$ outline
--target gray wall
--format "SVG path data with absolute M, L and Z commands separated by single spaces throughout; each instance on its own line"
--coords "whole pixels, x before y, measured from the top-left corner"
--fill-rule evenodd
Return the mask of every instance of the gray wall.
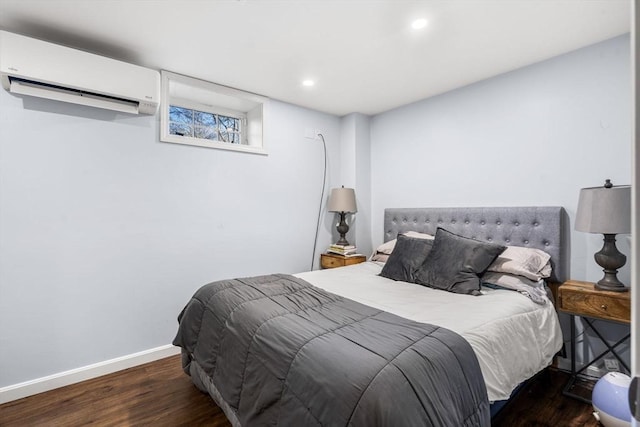
M 376 116 L 371 120 L 372 232 L 375 246 L 382 241 L 383 208 L 388 207 L 458 206 L 504 206 L 557 205 L 565 207 L 573 224 L 580 188 L 601 185 L 607 177 L 617 184 L 631 184 L 631 105 L 630 40 L 628 34 L 614 39 Z M 571 231 L 571 279 L 598 281 L 603 275 L 593 260 L 593 254 L 602 248 L 602 236 Z M 630 254 L 630 239 L 628 235 L 618 237 L 618 246 L 623 253 Z M 628 328 L 608 326 L 610 336 L 615 340 Z M 625 283 L 630 284 L 630 262 L 618 275 Z M 584 346 L 598 350 L 603 347 L 592 339 Z
M 266 138 L 270 156 L 256 155 L 158 142 L 158 117 L 132 116 L 34 98 L 18 98 L 0 89 L 0 387 L 37 378 L 169 344 L 176 331 L 178 313 L 198 287 L 216 279 L 276 272 L 298 272 L 310 269 L 324 164 L 321 142 L 304 138 L 305 127 L 323 131 L 330 156 L 328 187 L 339 174 L 340 118 L 273 101 L 269 103 Z M 331 218 L 323 217 L 318 249 L 325 249 L 331 240 Z

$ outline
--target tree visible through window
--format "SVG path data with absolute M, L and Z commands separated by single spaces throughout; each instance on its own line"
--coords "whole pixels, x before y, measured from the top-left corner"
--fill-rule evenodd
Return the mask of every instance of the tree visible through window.
M 239 118 L 208 112 L 195 110 L 174 105 L 170 105 L 169 110 L 169 134 L 236 144 L 240 144 L 242 140 L 241 136 L 242 120 Z
M 268 154 L 264 142 L 264 122 L 268 99 L 259 95 L 162 70 L 161 75 L 162 92 L 160 126 L 160 141 L 165 142 L 264 155 Z

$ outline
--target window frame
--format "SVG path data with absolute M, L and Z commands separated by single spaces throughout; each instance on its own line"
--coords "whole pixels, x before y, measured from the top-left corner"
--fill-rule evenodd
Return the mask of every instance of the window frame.
M 267 98 L 247 92 L 167 71 L 162 69 L 161 76 L 162 94 L 160 124 L 160 141 L 165 142 L 250 153 L 268 155 L 264 141 L 264 120 Z M 171 134 L 170 129 L 169 109 L 171 105 L 177 107 L 240 119 L 241 123 L 241 144 L 201 138 Z M 244 111 L 217 104 L 214 99 L 210 105 L 199 101 L 170 95 L 170 84 L 173 81 L 197 91 L 201 94 L 212 93 L 221 95 L 227 99 L 232 98 L 244 106 Z

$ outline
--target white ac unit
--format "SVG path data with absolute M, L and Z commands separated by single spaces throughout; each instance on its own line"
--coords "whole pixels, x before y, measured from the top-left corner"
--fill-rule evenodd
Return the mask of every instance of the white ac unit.
M 0 79 L 4 88 L 11 93 L 27 95 L 135 114 L 156 114 L 160 100 L 160 76 L 158 71 L 44 41 L 15 34 L 0 30 Z

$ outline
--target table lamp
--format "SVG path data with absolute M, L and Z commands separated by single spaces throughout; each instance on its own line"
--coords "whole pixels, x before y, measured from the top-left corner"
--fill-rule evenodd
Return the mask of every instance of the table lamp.
M 602 267 L 604 272 L 604 277 L 596 283 L 595 287 L 602 290 L 623 292 L 629 290 L 617 279 L 617 270 L 626 264 L 626 256 L 618 251 L 616 244 L 616 234 L 629 234 L 631 230 L 631 186 L 614 186 L 608 178 L 603 187 L 584 188 L 580 190 L 575 226 L 575 230 L 591 233 L 600 233 L 604 235 L 604 241 L 603 248 L 594 255 L 596 263 Z
M 346 246 L 350 243 L 346 240 L 345 236 L 349 229 L 349 227 L 345 221 L 345 217 L 346 213 L 353 213 L 357 212 L 356 202 L 354 189 L 350 188 L 345 188 L 343 186 L 340 188 L 335 188 L 331 190 L 327 208 L 331 212 L 338 212 L 340 215 L 340 221 L 337 226 L 337 230 L 340 235 L 340 238 L 336 244 L 339 245 Z

